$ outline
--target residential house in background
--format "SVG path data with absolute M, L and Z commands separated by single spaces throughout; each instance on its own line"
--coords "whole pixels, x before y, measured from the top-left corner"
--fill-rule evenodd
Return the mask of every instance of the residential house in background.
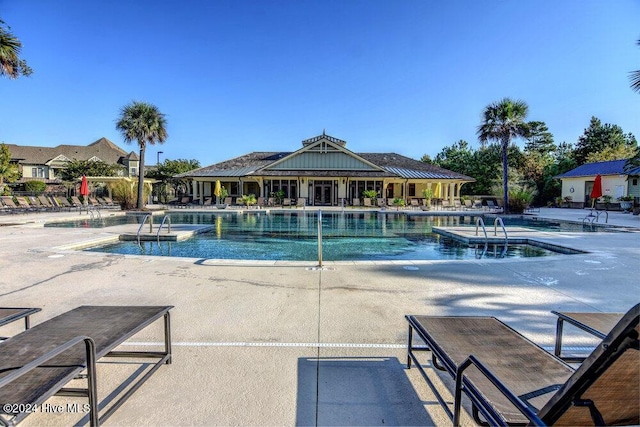
M 619 197 L 630 195 L 628 196 L 640 197 L 640 167 L 625 172 L 626 160 L 616 160 L 612 161 L 606 161 L 583 164 L 574 169 L 555 177 L 561 180 L 562 184 L 561 198 L 571 197 L 573 202 L 573 206 L 578 207 L 591 206 L 590 196 L 596 176 L 600 175 L 602 179 L 602 185 L 603 195 L 609 195 L 615 203 Z
M 176 176 L 190 181 L 190 195 L 195 201 L 213 197 L 215 182 L 219 180 L 232 198 L 253 193 L 256 197 L 268 198 L 277 192 L 282 192 L 285 198 L 293 200 L 304 199 L 308 206 L 338 206 L 352 203 L 354 199 L 360 199 L 365 190 L 375 190 L 379 198 L 391 199 L 400 198 L 406 201 L 423 198 L 422 189 L 432 189 L 435 199 L 453 200 L 460 197 L 460 188 L 466 183 L 476 181 L 472 178 L 394 153 L 354 153 L 346 148 L 346 141 L 327 135 L 321 135 L 302 141 L 302 148 L 292 152 L 254 152 Z
M 22 176 L 18 184 L 31 180 L 40 180 L 49 185 L 54 185 L 62 183 L 58 176 L 58 171 L 65 166 L 67 161 L 76 160 L 98 160 L 110 164 L 117 164 L 122 166 L 121 177 L 138 176 L 139 164 L 139 156 L 133 151 L 128 153 L 104 137 L 86 146 L 70 145 L 59 145 L 55 147 L 24 146 L 12 144 L 5 144 L 11 152 L 11 161 L 17 163 Z

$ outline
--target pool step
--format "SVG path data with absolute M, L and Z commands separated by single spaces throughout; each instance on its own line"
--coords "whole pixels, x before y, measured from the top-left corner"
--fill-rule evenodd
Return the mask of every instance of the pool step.
M 140 241 L 180 241 L 191 237 L 196 234 L 204 233 L 211 230 L 215 227 L 211 225 L 176 224 L 171 226 L 171 233 L 168 233 L 164 227 L 158 235 L 157 228 L 150 232 L 140 232 Z M 126 232 L 119 234 L 119 240 L 124 241 L 138 241 L 138 236 L 137 232 Z

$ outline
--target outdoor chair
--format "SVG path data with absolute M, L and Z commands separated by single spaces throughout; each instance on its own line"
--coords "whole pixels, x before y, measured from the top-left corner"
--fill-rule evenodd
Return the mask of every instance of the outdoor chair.
M 363 206 L 366 207 L 372 207 L 372 203 L 370 198 L 365 197 L 363 201 Z
M 384 198 L 377 198 L 377 206 L 381 208 L 385 208 L 386 206 L 386 202 Z
M 408 369 L 412 361 L 429 382 L 425 369 L 418 360 L 416 352 L 431 350 L 433 366 L 449 373 L 455 381 L 453 414 L 439 395 L 438 399 L 458 427 L 460 423 L 461 402 L 463 393 L 471 400 L 473 417 L 477 423 L 487 422 L 491 425 L 633 425 L 640 424 L 640 363 L 639 336 L 640 303 L 629 310 L 582 364 L 576 369 L 546 351 L 494 317 L 462 317 L 406 316 L 409 324 L 408 355 Z M 414 331 L 427 346 L 416 346 L 412 343 Z
M 83 206 L 83 202 L 76 196 L 71 196 L 71 201 L 75 208 L 82 208 Z
M 40 308 L 22 308 L 4 307 L 0 307 L 0 327 L 19 320 L 24 319 L 25 330 L 30 329 L 30 316 L 40 311 Z M 0 340 L 4 340 L 9 339 L 6 337 L 0 337 Z
M 11 196 L 1 196 L 0 199 L 1 200 L 3 205 L 7 208 L 10 213 L 23 213 L 29 211 L 17 205 L 16 205 Z
M 298 198 L 296 204 L 297 207 L 303 207 L 303 209 L 306 205 L 306 199 L 304 198 Z
M 418 209 L 420 208 L 419 201 L 418 199 L 411 199 L 410 201 L 410 205 L 411 209 Z
M 57 205 L 53 204 L 52 203 L 49 199 L 44 196 L 40 195 L 42 196 L 38 196 L 35 198 L 39 203 L 42 206 L 47 210 L 54 210 L 58 211 L 60 210 Z
M 356 198 L 352 199 L 352 206 L 357 207 L 361 206 L 360 205 L 360 199 Z
M 106 420 L 127 399 L 162 365 L 171 363 L 171 347 L 169 311 L 173 306 L 82 306 L 41 323 L 0 343 L 0 424 L 5 425 L 16 425 L 54 394 L 88 398 L 88 418 L 91 425 L 95 426 Z M 150 368 L 129 387 L 118 387 L 114 395 L 106 396 L 103 402 L 98 401 L 96 362 L 104 357 L 125 357 L 130 364 L 132 359 L 147 358 L 158 359 L 150 363 L 143 363 Z M 160 318 L 164 318 L 164 351 L 113 351 L 116 347 Z M 69 381 L 86 377 L 86 388 L 64 388 Z M 107 401 L 114 402 L 99 415 L 99 409 Z M 105 371 L 110 364 L 103 364 Z M 123 393 L 116 401 L 117 393 Z M 79 376 L 84 371 L 86 375 Z
M 562 312 L 552 311 L 557 317 L 556 333 L 554 353 L 559 358 L 571 363 L 583 362 L 585 358 L 573 356 L 563 356 L 562 351 L 564 324 L 567 323 L 579 329 L 596 337 L 601 340 L 605 338 L 615 326 L 623 317 L 624 313 L 583 312 Z
M 488 200 L 486 201 L 488 209 L 495 212 L 499 212 L 502 211 L 502 207 L 501 207 L 497 205 L 491 200 Z
M 457 199 L 453 201 L 453 209 L 459 211 L 463 210 L 463 207 L 460 201 L 460 200 Z
M 257 200 L 256 205 L 260 207 L 264 207 L 266 205 L 265 198 L 263 197 L 258 197 Z
M 27 201 L 28 200 L 23 197 L 17 197 L 19 196 L 15 197 L 15 198 L 18 204 L 18 206 L 24 210 L 31 211 L 38 211 L 43 210 L 37 206 L 38 205 L 34 206 Z
M 283 198 L 282 203 L 283 207 L 286 206 L 291 207 L 291 199 L 289 198 Z
M 232 197 L 225 197 L 224 200 L 224 204 L 229 206 L 232 205 Z

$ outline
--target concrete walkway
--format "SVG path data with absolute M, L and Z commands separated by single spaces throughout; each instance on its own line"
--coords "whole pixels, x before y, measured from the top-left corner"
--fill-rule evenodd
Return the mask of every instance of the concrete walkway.
M 41 227 L 45 221 L 79 215 L 75 213 L 44 213 L 25 215 L 0 215 L 0 306 L 30 306 L 43 308 L 32 320 L 33 325 L 80 305 L 172 305 L 173 364 L 161 368 L 106 422 L 111 425 L 451 425 L 433 393 L 416 369 L 406 370 L 406 314 L 471 315 L 495 315 L 543 347 L 552 347 L 556 320 L 550 310 L 583 311 L 625 311 L 638 302 L 640 291 L 640 217 L 611 212 L 608 224 L 626 227 L 628 232 L 556 233 L 553 239 L 589 253 L 522 259 L 454 261 L 346 262 L 325 263 L 330 269 L 314 270 L 314 263 L 296 262 L 261 263 L 239 262 L 212 263 L 205 260 L 113 255 L 56 249 L 63 245 L 110 236 L 109 229 Z M 108 405 L 113 391 L 139 374 L 140 365 L 111 361 L 100 363 L 99 396 Z M 83 414 L 65 412 L 61 414 L 37 412 L 26 419 L 22 425 L 71 425 L 83 420 Z M 587 211 L 566 209 L 541 209 L 539 216 L 579 221 Z M 145 346 L 161 341 L 160 325 L 134 336 L 133 345 Z M 568 327 L 566 346 L 593 346 L 594 340 Z M 447 400 L 451 401 L 446 378 L 433 372 L 434 383 Z M 2 335 L 20 332 L 20 324 L 3 326 Z M 84 402 L 78 399 L 54 397 L 51 403 Z M 465 424 L 474 424 L 467 415 Z

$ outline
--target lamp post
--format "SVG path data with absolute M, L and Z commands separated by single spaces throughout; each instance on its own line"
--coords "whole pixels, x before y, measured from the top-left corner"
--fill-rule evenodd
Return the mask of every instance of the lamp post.
M 156 185 L 156 193 L 157 193 L 156 197 L 158 202 L 160 202 L 161 191 L 160 186 Z M 160 163 L 160 154 L 163 154 L 163 151 L 158 151 L 157 154 L 157 167 L 159 167 Z

